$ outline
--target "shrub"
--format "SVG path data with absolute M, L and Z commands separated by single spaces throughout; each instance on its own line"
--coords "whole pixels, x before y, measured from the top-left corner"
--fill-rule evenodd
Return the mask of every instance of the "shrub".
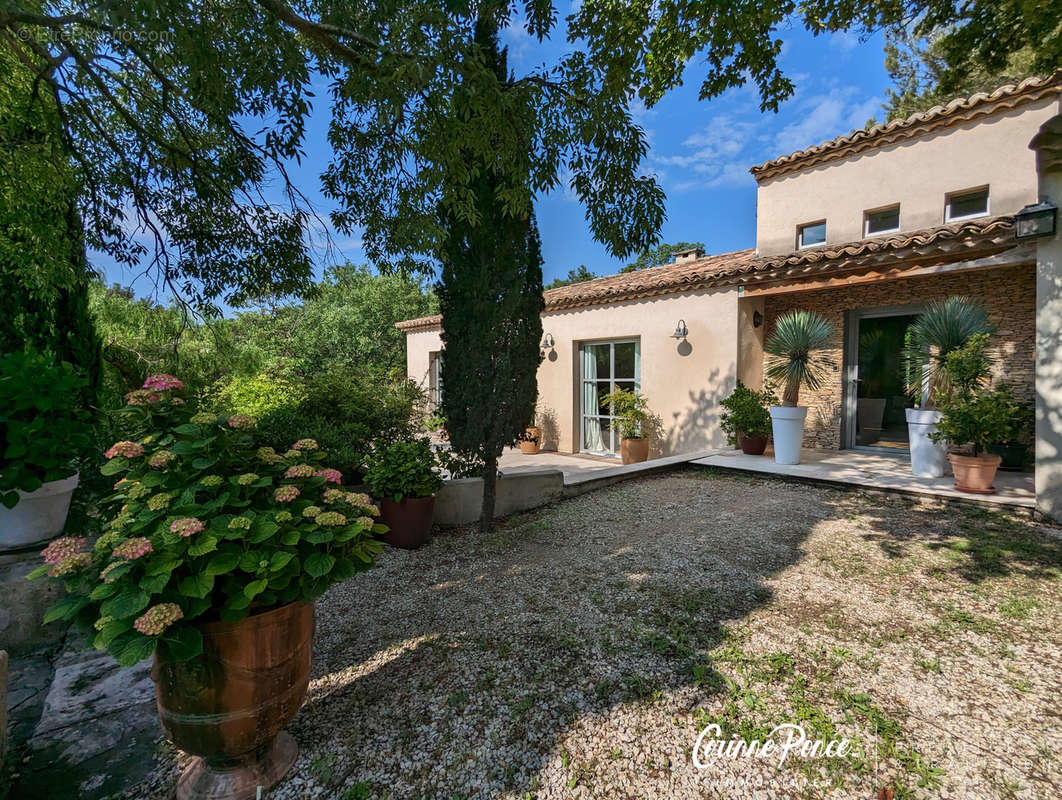
M 611 413 L 616 419 L 616 423 L 622 438 L 629 439 L 643 438 L 643 428 L 650 420 L 651 416 L 648 411 L 647 400 L 641 394 L 626 390 L 618 390 L 604 396 L 601 401 L 609 408 Z
M 171 659 L 184 660 L 201 653 L 202 638 L 196 624 L 217 619 L 236 621 L 252 613 L 319 596 L 332 584 L 369 567 L 381 547 L 373 534 L 386 530 L 372 519 L 378 512 L 368 497 L 340 489 L 341 474 L 324 466 L 325 453 L 310 439 L 295 440 L 283 454 L 255 446 L 253 417 L 222 417 L 206 412 L 192 413 L 170 389 L 135 398 L 141 405 L 127 407 L 125 414 L 142 417 L 152 433 L 139 441 L 121 441 L 109 448 L 103 474 L 121 477 L 103 503 L 108 522 L 105 531 L 88 550 L 85 539 L 63 536 L 44 550 L 45 564 L 30 576 L 60 578 L 68 592 L 47 614 L 44 621 L 75 620 L 95 630 L 94 646 L 107 649 L 122 665 L 131 665 L 151 655 L 160 644 Z
M 757 393 L 738 381 L 733 391 L 721 404 L 724 410 L 721 415 L 720 426 L 727 435 L 729 445 L 737 445 L 737 437 L 739 433 L 748 436 L 767 436 L 772 432 L 772 425 L 769 409 L 775 402 L 774 393 L 766 389 Z
M 406 441 L 379 444 L 374 450 L 369 460 L 366 481 L 375 497 L 390 499 L 398 502 L 407 497 L 419 498 L 431 496 L 442 488 L 443 482 L 437 471 L 438 461 L 427 439 L 419 438 Z
M 1009 386 L 1000 386 L 993 389 L 976 391 L 968 394 L 956 393 L 939 404 L 937 409 L 942 412 L 942 418 L 937 424 L 937 431 L 929 435 L 935 442 L 945 441 L 957 446 L 972 444 L 975 454 L 985 451 L 989 445 L 998 444 L 1018 438 L 1022 419 L 1022 409 L 1015 400 Z
M 68 364 L 56 361 L 54 357 L 32 352 L 12 353 L 0 357 L 0 501 L 8 508 L 14 507 L 20 499 L 17 490 L 29 493 L 40 488 L 43 483 L 67 478 L 77 472 L 72 462 L 89 446 L 91 429 L 87 413 L 78 407 L 88 382 Z

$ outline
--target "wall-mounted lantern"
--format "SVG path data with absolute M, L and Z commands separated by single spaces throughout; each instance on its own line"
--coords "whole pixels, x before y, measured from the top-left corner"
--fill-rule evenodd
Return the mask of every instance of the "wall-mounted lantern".
M 684 319 L 680 319 L 673 334 L 671 334 L 671 338 L 674 338 L 678 340 L 682 340 L 686 338 L 688 334 L 688 329 Z
M 542 341 L 540 347 L 543 356 L 548 349 L 552 351 L 555 347 L 555 341 L 553 336 L 549 333 L 545 333 Z
M 1015 238 L 1021 240 L 1053 235 L 1056 231 L 1057 213 L 1057 206 L 1046 199 L 1034 204 L 1027 205 L 1015 214 Z
M 760 311 L 756 310 L 753 314 L 753 327 L 758 328 L 762 326 L 763 322 L 763 315 Z

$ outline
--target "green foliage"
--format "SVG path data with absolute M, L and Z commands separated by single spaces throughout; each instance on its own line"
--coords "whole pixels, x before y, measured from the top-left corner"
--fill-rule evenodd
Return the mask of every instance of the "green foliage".
M 553 289 L 588 281 L 600 277 L 592 271 L 590 271 L 585 265 L 581 265 L 576 269 L 570 269 L 567 274 L 566 278 L 556 278 L 549 284 L 544 287 L 546 289 Z
M 432 496 L 442 488 L 443 482 L 437 471 L 438 463 L 435 453 L 427 439 L 420 438 L 390 443 L 379 443 L 370 457 L 365 479 L 374 497 L 390 499 L 399 502 L 408 497 L 416 498 Z
M 108 452 L 102 474 L 120 479 L 103 503 L 107 529 L 87 552 L 85 539 L 63 537 L 44 551 L 45 565 L 32 577 L 60 578 L 68 592 L 48 614 L 47 619 L 77 620 L 95 630 L 95 647 L 108 650 L 122 665 L 132 665 L 162 647 L 170 659 L 191 659 L 202 649 L 196 623 L 213 619 L 237 621 L 252 613 L 317 597 L 332 584 L 370 567 L 381 547 L 373 535 L 386 530 L 372 518 L 378 512 L 367 497 L 340 489 L 341 475 L 323 465 L 326 455 L 312 439 L 297 440 L 284 454 L 256 447 L 252 417 L 219 417 L 206 411 L 193 414 L 177 395 L 181 382 L 164 375 L 149 379 L 148 386 L 123 413 L 140 418 L 151 433 L 140 441 L 117 442 Z
M 638 439 L 643 437 L 646 424 L 651 421 L 651 415 L 648 410 L 648 400 L 639 393 L 626 390 L 618 390 L 607 394 L 601 398 L 601 402 L 610 409 L 610 414 L 616 418 L 615 422 L 620 432 L 621 438 L 628 439 Z
M 770 380 L 784 383 L 782 406 L 796 406 L 799 401 L 799 391 L 802 385 L 814 391 L 818 389 L 828 372 L 836 366 L 833 359 L 816 352 L 830 345 L 833 334 L 833 326 L 829 321 L 814 312 L 798 310 L 786 314 L 778 319 L 774 331 L 765 343 L 764 350 L 770 356 L 765 374 Z
M 87 414 L 80 405 L 87 382 L 66 362 L 58 362 L 51 356 L 29 351 L 0 355 L 0 503 L 9 508 L 15 506 L 19 498 L 16 489 L 26 492 L 36 491 L 43 483 L 69 477 L 76 472 L 71 462 L 88 446 L 90 425 Z
M 253 376 L 222 379 L 209 388 L 204 398 L 208 405 L 229 413 L 249 415 L 259 419 L 259 432 L 268 439 L 269 435 L 262 423 L 272 415 L 282 418 L 289 414 L 292 418 L 290 424 L 295 425 L 296 421 L 307 422 L 306 416 L 299 420 L 298 406 L 307 399 L 308 389 L 306 383 L 273 374 L 258 374 Z M 286 429 L 282 431 L 284 441 L 290 438 L 292 430 Z M 278 445 L 273 440 L 269 444 Z
M 985 452 L 988 446 L 1006 442 L 1019 438 L 1022 415 L 1021 407 L 1014 398 L 1010 386 L 1004 385 L 991 389 L 979 389 L 969 392 L 956 392 L 938 405 L 943 417 L 937 424 L 937 430 L 929 435 L 936 442 L 948 442 L 956 446 L 972 445 L 975 453 Z
M 720 427 L 727 435 L 729 445 L 737 445 L 737 435 L 742 434 L 746 436 L 766 436 L 771 433 L 772 427 L 769 409 L 775 402 L 775 395 L 767 389 L 757 392 L 750 389 L 739 380 L 732 393 L 720 403 L 723 409 L 720 418 Z
M 688 242 L 681 242 L 674 244 L 661 243 L 655 247 L 641 250 L 637 258 L 623 267 L 619 272 L 626 273 L 671 263 L 675 253 L 696 248 L 704 249 L 703 242 L 692 243 Z
M 993 333 L 994 329 L 982 307 L 967 297 L 954 295 L 943 300 L 933 301 L 916 319 L 909 329 L 904 357 L 908 366 L 907 373 L 911 378 L 907 392 L 916 399 L 926 394 L 931 402 L 936 402 L 937 397 L 947 395 L 950 390 L 950 380 L 945 367 L 949 353 L 963 346 L 973 335 Z

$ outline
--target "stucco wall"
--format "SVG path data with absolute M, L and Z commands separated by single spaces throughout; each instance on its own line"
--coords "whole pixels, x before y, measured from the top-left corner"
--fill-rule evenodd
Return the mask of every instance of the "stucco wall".
M 863 212 L 899 203 L 901 207 L 900 230 L 913 230 L 944 224 L 945 194 L 986 185 L 990 188 L 990 215 L 1011 213 L 1037 200 L 1037 182 L 1034 156 L 1027 144 L 1045 121 L 1059 112 L 1058 100 L 1044 100 L 986 119 L 772 179 L 759 185 L 757 200 L 757 248 L 761 254 L 772 255 L 795 250 L 797 225 L 827 219 L 827 244 L 849 242 L 863 238 Z
M 1036 282 L 1034 264 L 954 272 L 939 275 L 893 280 L 853 286 L 766 296 L 766 335 L 770 336 L 778 317 L 791 310 L 804 309 L 818 312 L 833 323 L 833 341 L 827 352 L 837 366 L 818 393 L 802 388 L 800 403 L 809 407 L 805 428 L 804 447 L 838 449 L 841 443 L 844 312 L 851 309 L 897 306 L 925 302 L 953 295 L 968 295 L 984 306 L 997 329 L 989 353 L 995 357 L 994 378 L 1015 385 L 1015 396 L 1024 401 L 1034 400 Z
M 426 391 L 429 389 L 429 356 L 431 352 L 438 352 L 442 350 L 441 334 L 439 330 L 409 332 L 406 337 L 407 377 Z

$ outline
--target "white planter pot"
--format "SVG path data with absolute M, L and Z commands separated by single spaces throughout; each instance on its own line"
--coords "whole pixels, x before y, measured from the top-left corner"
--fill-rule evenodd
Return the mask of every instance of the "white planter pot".
M 774 459 L 776 463 L 791 465 L 799 464 L 803 437 L 804 424 L 807 413 L 807 407 L 803 406 L 790 407 L 784 406 L 771 406 L 770 411 L 772 425 L 774 448 Z
M 944 443 L 935 443 L 929 438 L 929 434 L 936 432 L 938 423 L 942 417 L 940 411 L 909 408 L 905 411 L 908 425 L 911 462 L 912 471 L 916 476 L 934 478 L 944 476 L 947 463 L 947 449 Z
M 38 490 L 30 493 L 18 491 L 20 500 L 12 509 L 0 505 L 0 552 L 19 549 L 43 543 L 59 535 L 65 526 L 72 495 L 79 482 L 76 474 L 68 478 L 43 484 Z

